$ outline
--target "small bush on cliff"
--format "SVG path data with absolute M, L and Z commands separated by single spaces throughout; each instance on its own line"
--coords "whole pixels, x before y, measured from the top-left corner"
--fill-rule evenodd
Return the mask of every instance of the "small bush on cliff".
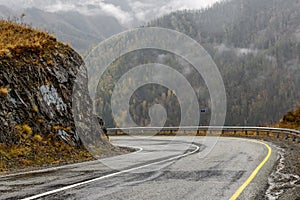
M 8 92 L 7 88 L 3 87 L 1 87 L 0 90 L 0 95 L 6 95 Z
M 300 105 L 296 110 L 290 111 L 285 115 L 281 121 L 280 120 L 279 126 L 284 128 L 299 129 L 300 129 Z

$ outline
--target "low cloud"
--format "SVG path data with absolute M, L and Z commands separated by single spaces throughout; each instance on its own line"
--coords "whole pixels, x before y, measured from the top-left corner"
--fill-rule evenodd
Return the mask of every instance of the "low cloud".
M 48 12 L 52 12 L 71 11 L 75 11 L 85 15 L 105 14 L 106 15 L 111 16 L 115 18 L 122 24 L 126 26 L 130 26 L 129 25 L 132 20 L 132 17 L 130 13 L 127 12 L 122 10 L 119 6 L 108 3 L 106 3 L 103 1 L 93 1 L 82 0 L 78 1 L 57 1 L 53 4 L 49 5 L 45 5 L 40 9 L 42 9 Z
M 108 4 L 103 2 L 99 2 L 99 5 L 102 11 L 106 13 L 106 14 L 114 17 L 123 25 L 129 27 L 133 19 L 131 14 L 128 12 L 123 11 L 119 6 L 116 6 L 112 4 Z
M 135 19 L 140 22 L 144 23 L 149 21 L 150 20 L 161 16 L 178 10 L 191 10 L 200 9 L 211 5 L 216 2 L 221 0 L 166 0 L 155 0 L 157 1 L 149 0 L 127 0 L 132 10 L 132 13 Z
M 127 27 L 136 26 L 139 24 L 148 22 L 148 21 L 161 16 L 177 10 L 192 9 L 200 9 L 208 6 L 220 0 L 150 0 L 123 0 L 122 5 L 119 5 L 110 0 L 42 0 L 0 0 L 0 4 L 9 7 L 13 9 L 23 9 L 31 7 L 35 7 L 42 10 L 49 12 L 72 11 L 76 11 L 80 13 L 85 15 L 104 14 L 115 18 L 123 25 Z

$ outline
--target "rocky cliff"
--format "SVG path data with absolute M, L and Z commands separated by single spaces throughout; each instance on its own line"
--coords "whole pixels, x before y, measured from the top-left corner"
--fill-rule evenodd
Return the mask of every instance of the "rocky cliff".
M 77 96 L 84 100 L 85 104 L 85 117 L 82 125 L 87 133 L 94 132 L 89 137 L 91 141 L 98 141 L 97 145 L 109 151 L 115 149 L 106 140 L 102 131 L 91 126 L 96 120 L 92 118 L 91 101 L 87 92 L 87 85 L 86 69 L 82 59 L 78 54 L 67 45 L 59 42 L 52 36 L 42 31 L 34 30 L 27 26 L 15 24 L 5 21 L 0 21 L 0 138 L 0 153 L 1 159 L 0 170 L 6 170 L 14 167 L 18 165 L 26 165 L 52 163 L 57 163 L 65 160 L 65 158 L 71 159 L 79 155 L 84 157 L 90 159 L 90 155 L 85 151 L 80 138 L 77 133 L 72 112 L 72 100 L 74 88 L 74 80 L 79 76 L 80 78 L 76 88 Z

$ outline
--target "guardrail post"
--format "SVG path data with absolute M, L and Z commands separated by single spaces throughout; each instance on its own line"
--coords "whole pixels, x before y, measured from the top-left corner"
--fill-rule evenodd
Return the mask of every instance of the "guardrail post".
M 201 134 L 200 133 L 200 130 L 198 128 L 197 130 L 197 135 Z
M 292 141 L 295 142 L 296 140 L 296 136 L 294 134 L 293 137 Z
M 286 135 L 285 140 L 289 139 L 289 133 L 286 133 Z
M 248 136 L 248 132 L 249 131 L 245 130 L 245 135 Z
M 267 135 L 269 138 L 270 134 L 270 131 L 267 131 Z
M 236 132 L 238 131 L 234 130 L 234 135 L 236 135 Z
M 256 132 L 256 136 L 259 136 L 259 130 L 257 128 Z
M 278 131 L 276 137 L 277 138 L 279 138 L 280 137 L 280 133 Z

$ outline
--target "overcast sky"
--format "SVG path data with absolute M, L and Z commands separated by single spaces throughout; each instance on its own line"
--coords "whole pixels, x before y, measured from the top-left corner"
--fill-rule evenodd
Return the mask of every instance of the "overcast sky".
M 4 5 L 13 9 L 22 9 L 26 8 L 35 7 L 49 12 L 68 11 L 77 11 L 83 14 L 90 15 L 100 13 L 104 13 L 107 15 L 113 16 L 123 25 L 128 27 L 136 25 L 136 23 L 142 24 L 152 19 L 171 12 L 173 11 L 187 9 L 199 9 L 210 5 L 220 0 L 0 0 L 0 4 Z

